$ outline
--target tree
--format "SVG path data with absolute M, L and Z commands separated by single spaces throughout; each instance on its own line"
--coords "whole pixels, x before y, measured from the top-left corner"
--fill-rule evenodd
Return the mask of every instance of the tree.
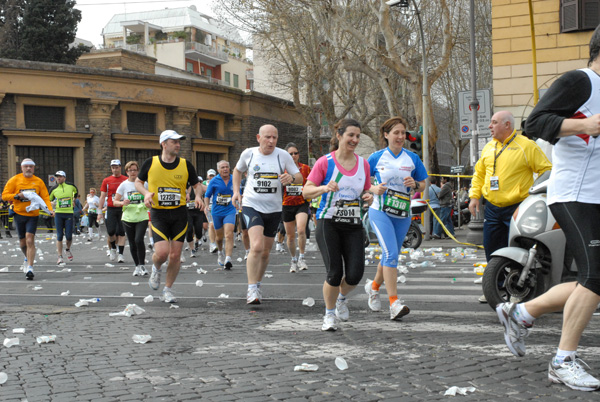
M 0 56 L 28 60 L 70 64 L 74 64 L 82 53 L 89 51 L 90 47 L 82 46 L 73 47 L 69 45 L 74 41 L 78 23 L 81 19 L 81 12 L 74 8 L 75 0 L 5 0 L 0 4 L 2 7 L 1 14 L 6 16 L 5 22 L 0 29 Z

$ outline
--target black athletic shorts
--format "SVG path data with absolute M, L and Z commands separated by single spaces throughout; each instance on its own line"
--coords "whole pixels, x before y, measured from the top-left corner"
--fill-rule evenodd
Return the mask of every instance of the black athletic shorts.
M 110 237 L 115 235 L 120 236 L 125 236 L 124 228 L 121 221 L 122 215 L 122 207 L 107 207 L 107 214 L 105 222 L 106 223 L 107 233 Z
M 186 205 L 173 209 L 151 209 L 152 232 L 154 243 L 165 240 L 170 240 L 184 242 L 188 226 L 188 213 Z
M 309 202 L 304 203 L 299 205 L 293 206 L 282 205 L 282 218 L 283 222 L 291 222 L 295 221 L 296 214 L 303 213 L 309 214 Z
M 281 216 L 281 212 L 269 213 L 262 213 L 250 207 L 244 207 L 242 208 L 243 218 L 245 221 L 246 227 L 249 229 L 255 226 L 262 226 L 264 229 L 264 236 L 273 238 L 275 237 L 280 220 Z

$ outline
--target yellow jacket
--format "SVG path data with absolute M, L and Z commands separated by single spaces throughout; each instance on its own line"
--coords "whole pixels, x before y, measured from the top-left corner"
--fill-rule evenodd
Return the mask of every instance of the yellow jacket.
M 471 189 L 469 193 L 469 198 L 478 198 L 482 196 L 494 205 L 500 207 L 506 207 L 523 201 L 528 195 L 528 191 L 533 183 L 533 173 L 540 174 L 551 169 L 552 165 L 544 153 L 535 142 L 522 135 L 516 134 L 516 130 L 502 143 L 495 139 L 486 144 L 481 152 L 481 156 L 475 166 Z M 490 180 L 491 176 L 497 176 L 499 181 L 499 190 L 490 190 Z M 496 160 L 495 175 L 494 172 L 494 158 L 508 142 L 509 144 Z
M 2 193 L 2 200 L 7 201 L 13 201 L 13 208 L 15 213 L 24 216 L 39 216 L 39 210 L 26 211 L 26 207 L 30 205 L 30 200 L 24 201 L 14 199 L 15 195 L 23 191 L 32 190 L 43 199 L 47 206 L 52 212 L 52 206 L 49 199 L 49 194 L 46 186 L 42 180 L 36 176 L 32 176 L 31 178 L 26 178 L 22 173 L 14 176 L 8 181 Z

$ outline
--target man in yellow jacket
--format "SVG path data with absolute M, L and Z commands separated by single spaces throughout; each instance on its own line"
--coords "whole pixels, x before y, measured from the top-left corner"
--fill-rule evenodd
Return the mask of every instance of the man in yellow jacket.
M 27 207 L 31 206 L 32 202 L 27 197 L 27 193 L 33 192 L 42 199 L 53 217 L 52 207 L 46 185 L 40 178 L 34 176 L 35 162 L 28 158 L 24 158 L 21 164 L 22 173 L 13 176 L 7 183 L 2 193 L 2 200 L 7 201 L 12 200 L 15 214 L 14 219 L 20 241 L 20 246 L 25 258 L 23 269 L 27 280 L 33 280 L 34 276 L 33 267 L 36 249 L 35 248 L 35 236 L 39 215 L 39 209 L 32 209 L 28 211 Z
M 510 220 L 517 207 L 528 195 L 528 190 L 533 185 L 533 173 L 540 174 L 551 169 L 552 165 L 544 153 L 534 141 L 516 133 L 513 115 L 507 111 L 499 111 L 493 115 L 489 126 L 493 140 L 486 144 L 476 165 L 469 194 L 470 200 L 469 209 L 472 215 L 479 211 L 480 199 L 483 195 L 486 203 L 484 216 L 483 240 L 486 257 L 488 262 L 492 253 L 501 248 L 508 246 L 508 240 Z

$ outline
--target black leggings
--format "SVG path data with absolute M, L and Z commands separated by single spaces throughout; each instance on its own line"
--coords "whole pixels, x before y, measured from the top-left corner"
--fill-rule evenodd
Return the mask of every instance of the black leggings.
M 564 232 L 569 249 L 575 259 L 578 271 L 577 278 L 578 283 L 598 295 L 600 295 L 600 244 L 598 240 L 600 239 L 600 204 L 591 204 L 576 202 L 567 202 L 563 203 L 557 203 L 550 205 L 551 212 Z
M 99 226 L 97 219 L 98 215 L 94 213 L 88 213 L 88 227 L 91 228 L 92 228 L 95 226 L 97 229 Z
M 206 217 L 198 210 L 194 211 L 188 210 L 188 229 L 186 235 L 186 240 L 188 243 L 193 241 L 194 237 L 194 232 L 196 235 L 196 239 L 200 239 L 202 237 L 203 227 L 203 223 Z
M 144 239 L 148 225 L 148 220 L 137 222 L 130 222 L 122 221 L 129 243 L 132 257 L 136 266 L 143 265 L 145 264 L 145 255 L 146 255 Z
M 331 222 L 331 219 L 317 219 L 316 240 L 325 263 L 327 274 L 326 280 L 328 284 L 335 287 L 340 285 L 343 277 L 348 285 L 358 285 L 363 276 L 365 256 L 363 227 L 335 224 Z

